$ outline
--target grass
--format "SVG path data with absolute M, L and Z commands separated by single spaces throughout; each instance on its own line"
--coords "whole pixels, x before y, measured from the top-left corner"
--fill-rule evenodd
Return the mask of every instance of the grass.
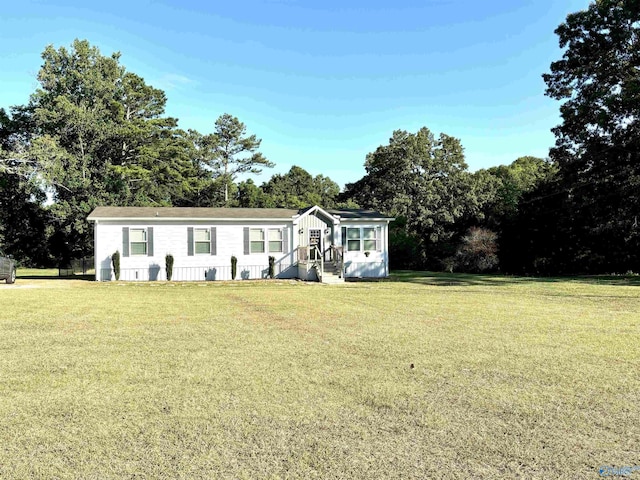
M 40 279 L 49 278 L 81 279 L 88 280 L 95 279 L 95 269 L 89 269 L 85 275 L 78 273 L 74 274 L 71 269 L 64 269 L 52 268 L 40 269 L 19 267 L 17 270 L 17 277 L 23 279 Z
M 633 279 L 541 279 L 397 272 L 390 281 L 327 286 L 289 281 L 183 283 L 101 283 L 30 278 L 0 289 L 0 478 L 595 478 L 601 465 L 640 465 L 640 292 Z
M 38 277 L 38 278 L 45 277 L 56 277 L 60 276 L 60 270 L 57 268 L 51 268 L 43 269 L 29 268 L 19 267 L 17 270 L 17 277 L 27 278 Z

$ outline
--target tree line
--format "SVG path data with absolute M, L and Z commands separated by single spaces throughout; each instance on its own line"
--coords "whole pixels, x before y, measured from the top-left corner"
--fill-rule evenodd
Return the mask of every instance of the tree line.
M 342 190 L 329 177 L 312 175 L 297 166 L 258 185 L 249 177 L 275 165 L 260 153 L 260 139 L 248 134 L 245 124 L 230 114 L 220 115 L 209 134 L 179 128 L 177 119 L 165 115 L 166 95 L 120 65 L 120 54 L 105 56 L 86 40 L 76 40 L 69 49 L 46 47 L 36 89 L 26 104 L 0 110 L 0 244 L 27 266 L 57 264 L 92 253 L 92 236 L 85 216 L 97 205 L 148 206 L 220 206 L 301 208 L 315 203 L 328 208 L 369 208 L 397 218 L 390 230 L 391 267 L 463 271 L 498 271 L 517 274 L 619 273 L 640 271 L 640 143 L 639 121 L 640 97 L 640 9 L 632 0 L 601 0 L 571 15 L 555 30 L 564 53 L 543 76 L 547 86 L 546 95 L 559 101 L 562 123 L 554 129 L 556 143 L 546 159 L 524 156 L 507 165 L 469 172 L 461 140 L 443 133 L 435 136 L 426 126 L 415 132 L 396 130 L 388 142 L 366 156 L 364 177 Z
M 75 40 L 70 48 L 47 46 L 42 54 L 43 63 L 37 75 L 39 85 L 26 104 L 0 110 L 0 245 L 25 265 L 55 265 L 92 254 L 92 233 L 85 217 L 98 205 L 138 206 L 253 207 L 301 207 L 316 203 L 331 208 L 338 205 L 339 185 L 323 175 L 312 176 L 296 165 L 286 174 L 276 175 L 260 186 L 245 178 L 275 165 L 260 152 L 261 139 L 247 133 L 247 127 L 237 118 L 225 112 L 214 122 L 212 134 L 179 128 L 177 119 L 165 116 L 166 94 L 147 84 L 143 78 L 125 69 L 120 63 L 120 53 L 105 56 L 86 40 Z M 355 206 L 347 201 L 341 206 Z

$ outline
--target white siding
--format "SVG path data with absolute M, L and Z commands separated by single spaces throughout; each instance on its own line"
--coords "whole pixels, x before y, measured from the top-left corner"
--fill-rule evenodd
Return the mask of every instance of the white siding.
M 345 262 L 345 278 L 349 277 L 368 278 L 381 278 L 386 277 L 386 267 L 383 261 L 374 262 L 370 261 L 366 262 L 356 262 L 348 260 L 350 261 Z
M 365 255 L 365 251 L 362 238 L 360 239 L 361 245 L 359 251 L 347 251 L 347 244 L 343 245 L 344 249 L 345 277 L 355 277 L 382 278 L 388 276 L 388 224 L 386 221 L 382 222 L 353 221 L 345 220 L 341 223 L 340 227 L 353 228 L 373 228 L 380 227 L 380 251 L 369 250 L 369 256 Z
M 117 250 L 121 255 L 121 280 L 166 280 L 165 256 L 170 253 L 174 256 L 173 280 L 179 281 L 192 280 L 231 280 L 231 256 L 238 258 L 236 279 L 266 278 L 268 270 L 268 258 L 271 254 L 276 259 L 275 272 L 279 278 L 296 278 L 299 272 L 294 262 L 294 252 L 300 242 L 307 244 L 309 227 L 328 229 L 325 239 L 325 249 L 330 243 L 341 244 L 341 227 L 380 227 L 380 251 L 370 251 L 367 257 L 362 244 L 360 251 L 344 251 L 345 277 L 386 277 L 388 273 L 388 221 L 354 220 L 343 220 L 340 224 L 327 226 L 320 218 L 310 215 L 308 219 L 301 219 L 300 224 L 293 225 L 293 221 L 247 221 L 243 223 L 236 221 L 201 221 L 153 220 L 141 222 L 126 221 L 98 221 L 95 226 L 95 256 L 97 280 L 114 280 L 110 256 Z M 268 236 L 265 245 L 266 253 L 244 255 L 244 227 L 265 229 L 266 236 L 269 229 L 286 229 L 287 253 L 268 253 Z M 134 228 L 144 228 L 153 227 L 153 256 L 141 255 L 123 256 L 123 227 Z M 197 228 L 207 228 L 216 227 L 216 255 L 204 254 L 188 255 L 188 227 Z
M 121 255 L 121 280 L 166 280 L 165 256 L 170 253 L 174 256 L 173 280 L 216 280 L 231 279 L 231 256 L 237 256 L 237 279 L 246 278 L 262 278 L 267 276 L 269 255 L 276 258 L 275 273 L 282 278 L 295 277 L 297 272 L 290 268 L 293 260 L 293 238 L 291 225 L 280 222 L 269 222 L 238 224 L 227 222 L 173 222 L 169 223 L 147 222 L 136 223 L 128 222 L 101 221 L 96 226 L 95 254 L 96 258 L 96 280 L 108 280 L 112 278 L 111 256 L 117 250 Z M 288 253 L 269 253 L 267 244 L 266 253 L 244 255 L 244 227 L 269 229 L 274 228 L 280 229 L 287 228 Z M 154 256 L 134 255 L 123 257 L 123 227 L 134 228 L 153 227 Z M 188 227 L 199 228 L 216 227 L 217 255 L 203 254 L 188 255 Z
M 313 214 L 311 214 L 304 217 L 299 221 L 298 226 L 298 230 L 297 234 L 299 239 L 299 246 L 308 246 L 309 242 L 309 229 L 318 229 L 324 232 L 328 227 L 327 223 L 323 220 Z M 326 237 L 324 240 L 326 244 Z M 325 235 L 323 232 L 323 238 Z

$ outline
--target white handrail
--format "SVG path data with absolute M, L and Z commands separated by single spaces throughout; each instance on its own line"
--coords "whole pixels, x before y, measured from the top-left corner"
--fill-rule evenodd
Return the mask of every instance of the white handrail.
M 318 258 L 320 259 L 320 268 L 318 272 L 318 276 L 320 281 L 322 280 L 322 276 L 324 271 L 324 261 L 322 253 L 316 244 L 312 248 L 316 253 L 316 263 Z

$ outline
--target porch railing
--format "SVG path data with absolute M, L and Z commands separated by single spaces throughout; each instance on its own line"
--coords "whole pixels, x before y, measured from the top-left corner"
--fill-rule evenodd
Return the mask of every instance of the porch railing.
M 312 260 L 315 264 L 317 270 L 317 274 L 320 281 L 322 281 L 322 277 L 324 273 L 324 259 L 322 253 L 316 244 L 311 249 L 311 253 L 313 253 L 312 258 L 315 257 L 315 260 Z M 319 262 L 319 268 L 317 267 Z
M 337 271 L 340 278 L 344 278 L 344 250 L 342 246 L 332 245 L 321 252 L 318 246 L 301 246 L 297 248 L 296 255 L 294 259 L 294 263 L 302 264 L 307 266 L 307 272 L 312 268 L 317 267 L 318 275 L 321 279 L 326 264 L 330 264 L 334 266 Z
M 309 247 L 302 246 L 298 246 L 296 252 L 296 257 L 293 261 L 299 263 L 304 263 L 308 261 L 309 257 Z
M 335 266 L 339 273 L 339 277 L 344 277 L 344 247 L 342 246 L 331 245 L 329 249 L 328 248 L 330 257 L 329 259 Z
M 324 269 L 324 260 L 323 255 L 317 245 L 311 246 L 299 246 L 296 251 L 296 257 L 293 261 L 299 264 L 306 265 L 306 272 L 308 273 L 311 269 L 315 268 L 319 279 L 321 282 Z
M 217 265 L 211 266 L 201 265 L 203 266 L 173 267 L 172 280 L 181 282 L 196 281 L 206 281 L 231 280 L 231 265 L 221 266 Z M 166 270 L 158 265 L 153 265 L 149 267 L 131 268 L 120 269 L 120 281 L 166 281 Z M 237 265 L 237 271 L 236 280 L 263 279 L 268 277 L 269 265 Z M 290 263 L 276 262 L 275 271 L 276 278 L 294 278 L 295 274 L 289 270 L 293 267 Z M 100 272 L 99 281 L 112 281 L 116 279 L 112 268 L 102 268 Z

